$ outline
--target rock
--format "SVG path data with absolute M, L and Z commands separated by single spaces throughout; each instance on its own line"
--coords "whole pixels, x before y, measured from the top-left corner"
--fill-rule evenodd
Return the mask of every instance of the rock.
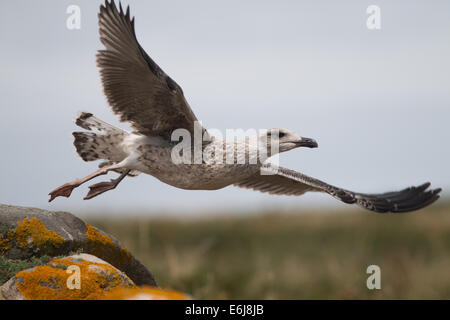
M 190 300 L 193 298 L 183 293 L 177 291 L 160 289 L 161 288 L 146 286 L 141 287 L 127 288 L 118 288 L 111 291 L 104 296 L 101 300 Z
M 149 270 L 136 259 L 113 237 L 84 222 L 70 213 L 64 212 L 52 212 L 35 208 L 19 207 L 0 204 L 0 254 L 10 259 L 17 259 L 24 260 L 44 255 L 53 256 L 66 256 L 73 252 L 82 252 L 92 254 L 109 263 L 126 274 L 138 285 L 158 286 Z
M 82 299 L 95 300 L 103 298 L 110 290 L 119 289 L 132 288 L 136 286 L 129 277 L 108 263 L 94 256 L 87 254 L 79 254 L 71 256 L 52 260 L 48 264 L 27 269 L 20 271 L 0 288 L 0 292 L 4 299 L 9 300 L 80 300 Z M 76 287 L 77 281 L 73 278 L 78 276 L 80 286 Z

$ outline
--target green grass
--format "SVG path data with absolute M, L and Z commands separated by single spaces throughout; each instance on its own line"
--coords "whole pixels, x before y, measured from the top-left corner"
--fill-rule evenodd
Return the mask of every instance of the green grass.
M 45 255 L 38 257 L 33 257 L 27 260 L 17 260 L 9 259 L 5 257 L 0 255 L 0 286 L 7 281 L 20 271 L 26 269 L 36 266 L 44 265 L 54 258 Z
M 148 219 L 98 220 L 92 219 L 88 222 L 116 237 L 142 262 L 152 271 L 161 287 L 176 289 L 201 299 L 430 299 L 450 299 L 450 205 L 435 205 L 419 212 L 396 215 L 385 215 L 352 209 L 348 212 L 314 212 L 298 214 L 280 214 L 269 212 L 259 214 L 213 218 L 176 220 Z M 381 290 L 368 290 L 366 286 L 366 267 L 374 263 L 381 268 Z

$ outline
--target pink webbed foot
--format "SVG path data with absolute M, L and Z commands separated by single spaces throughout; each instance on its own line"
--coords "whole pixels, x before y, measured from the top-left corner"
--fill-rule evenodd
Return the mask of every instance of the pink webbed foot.
M 71 182 L 69 182 L 57 188 L 49 193 L 50 197 L 49 202 L 53 201 L 56 197 L 62 196 L 65 197 L 69 197 L 71 194 L 74 188 L 78 187 L 80 185 L 79 184 Z
M 108 182 L 102 182 L 89 186 L 90 190 L 84 199 L 85 200 L 91 199 L 107 191 L 115 189 L 118 184 L 125 178 L 130 171 L 131 170 L 127 170 L 127 171 L 121 174 L 117 179 L 113 179 Z
M 107 191 L 114 189 L 117 185 L 118 183 L 114 180 L 109 181 L 111 182 L 102 182 L 89 186 L 90 190 L 86 196 L 85 195 L 84 200 L 92 199 L 93 198 Z

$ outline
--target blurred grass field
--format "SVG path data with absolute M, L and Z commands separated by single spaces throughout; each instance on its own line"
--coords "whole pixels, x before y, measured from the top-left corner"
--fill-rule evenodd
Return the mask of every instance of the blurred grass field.
M 289 213 L 265 212 L 255 215 L 233 212 L 216 217 L 206 218 L 162 219 L 130 218 L 124 213 L 123 219 L 89 218 L 88 222 L 115 236 L 142 262 L 152 271 L 161 287 L 183 291 L 199 299 L 450 299 L 450 203 L 442 201 L 426 209 L 413 213 L 394 215 L 377 214 L 353 208 L 343 211 Z M 381 267 L 381 290 L 368 290 L 366 286 L 366 267 L 373 264 Z

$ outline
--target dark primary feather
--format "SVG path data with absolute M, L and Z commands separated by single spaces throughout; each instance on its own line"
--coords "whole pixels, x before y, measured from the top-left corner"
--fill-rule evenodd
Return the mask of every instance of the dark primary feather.
M 359 193 L 339 188 L 303 174 L 292 170 L 267 164 L 262 167 L 262 172 L 270 174 L 264 175 L 258 173 L 233 185 L 238 187 L 249 188 L 258 191 L 281 195 L 301 195 L 308 191 L 325 192 L 331 195 L 341 201 L 350 204 L 356 204 L 366 209 L 381 213 L 390 212 L 396 213 L 407 212 L 417 210 L 427 206 L 434 202 L 439 198 L 440 188 L 437 189 L 427 190 L 431 183 L 426 183 L 420 186 L 407 188 L 401 191 L 378 194 L 367 194 Z
M 100 6 L 100 12 L 98 16 L 100 39 L 107 50 L 99 50 L 97 56 L 97 64 L 99 68 L 105 94 L 110 105 L 115 113 L 120 115 L 120 120 L 131 122 L 133 128 L 144 135 L 158 135 L 169 138 L 173 130 L 179 128 L 188 129 L 193 135 L 194 123 L 197 119 L 185 99 L 181 87 L 173 80 L 150 58 L 137 41 L 134 26 L 134 17 L 131 21 L 129 8 L 124 12 L 121 5 L 117 8 L 113 0 Z M 203 132 L 207 131 L 202 128 Z

